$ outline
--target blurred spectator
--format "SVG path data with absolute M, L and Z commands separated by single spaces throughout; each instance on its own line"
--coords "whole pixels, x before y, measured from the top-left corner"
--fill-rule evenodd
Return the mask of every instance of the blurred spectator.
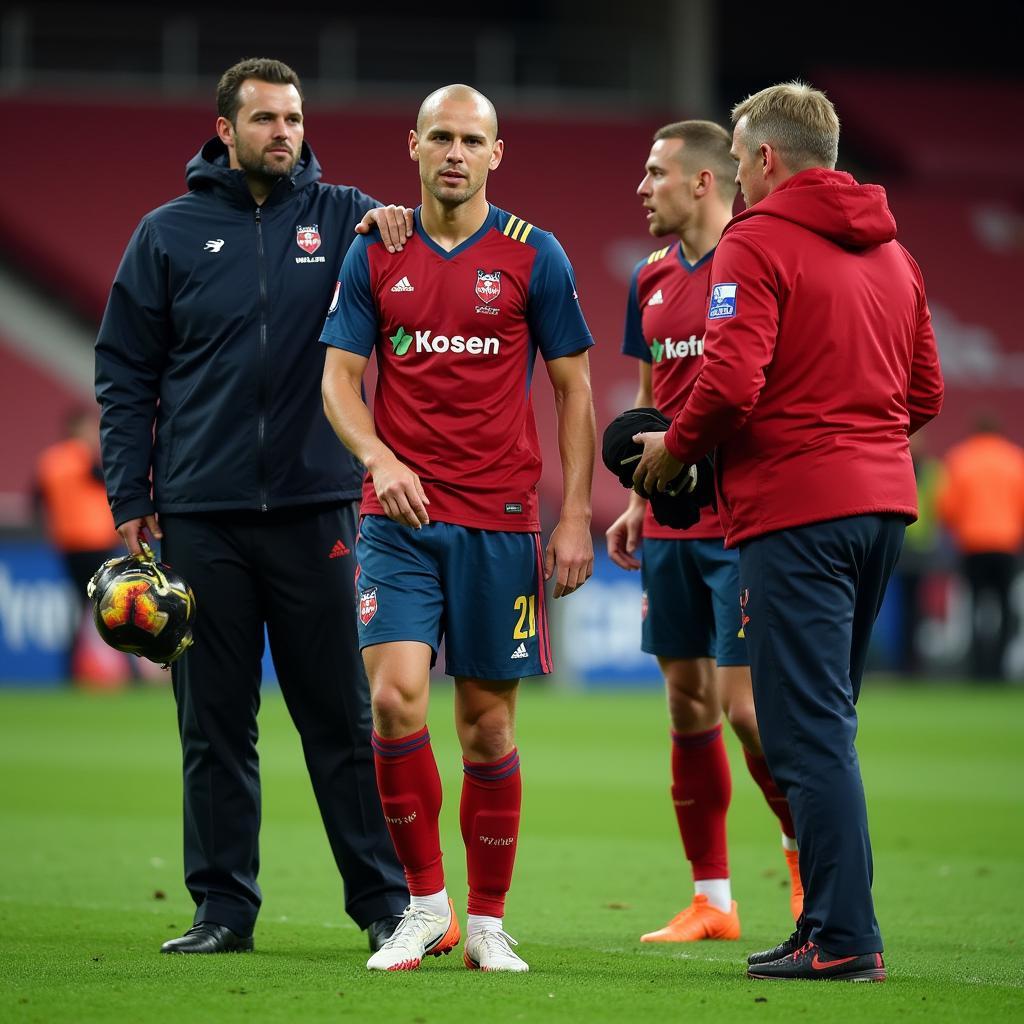
M 1024 538 L 1024 450 L 1004 437 L 997 423 L 990 416 L 979 419 L 975 433 L 947 452 L 938 497 L 938 514 L 961 552 L 963 573 L 971 593 L 972 617 L 970 669 L 977 678 L 998 679 L 1004 676 L 1005 653 L 1015 630 L 1010 595 Z
M 940 546 L 940 534 L 936 506 L 937 494 L 942 472 L 941 460 L 929 455 L 926 450 L 921 431 L 909 438 L 918 496 L 918 519 L 907 527 L 903 547 L 898 565 L 901 601 L 900 614 L 900 644 L 899 667 L 902 672 L 916 673 L 922 668 L 917 636 L 920 619 L 920 595 L 922 582 L 928 574 L 935 571 L 936 559 Z
M 72 410 L 66 418 L 66 437 L 45 449 L 39 457 L 36 472 L 36 500 L 50 541 L 62 557 L 82 610 L 87 608 L 86 585 L 101 562 L 119 552 L 120 539 L 115 529 L 107 499 L 100 463 L 98 411 L 84 407 Z M 91 654 L 97 647 L 85 633 L 91 626 L 83 617 L 72 635 L 68 652 L 67 673 L 70 678 L 110 674 L 110 659 L 97 661 Z M 127 673 L 127 660 L 118 654 L 116 678 L 122 681 Z

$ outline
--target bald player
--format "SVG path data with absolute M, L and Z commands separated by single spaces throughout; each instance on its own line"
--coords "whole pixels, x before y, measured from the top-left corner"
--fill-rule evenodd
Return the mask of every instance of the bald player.
M 442 792 L 427 725 L 429 673 L 444 637 L 447 673 L 454 677 L 456 727 L 462 749 L 464 774 L 460 812 L 469 886 L 464 964 L 474 970 L 521 972 L 529 970 L 504 927 L 504 909 L 516 852 L 521 802 L 520 766 L 513 730 L 519 677 L 549 673 L 552 668 L 544 585 L 552 577 L 555 600 L 580 588 L 593 572 L 590 489 L 596 435 L 586 351 L 594 344 L 578 304 L 573 270 L 553 235 L 486 202 L 486 180 L 503 158 L 495 111 L 486 97 L 465 85 L 451 85 L 426 97 L 408 141 L 410 156 L 419 166 L 422 198 L 411 239 L 400 252 L 390 252 L 375 233 L 356 239 L 345 262 L 321 339 L 328 346 L 323 381 L 324 409 L 342 442 L 367 468 L 357 549 L 360 644 L 371 685 L 376 773 L 384 814 L 409 885 L 411 902 L 393 936 L 366 964 L 371 970 L 416 970 L 425 956 L 447 953 L 460 943 L 460 930 L 445 883 L 438 829 Z M 539 352 L 555 392 L 563 492 L 560 518 L 545 546 L 541 538 L 537 491 L 542 459 L 531 403 L 531 376 Z M 364 370 L 375 351 L 379 373 L 372 416 L 361 397 Z

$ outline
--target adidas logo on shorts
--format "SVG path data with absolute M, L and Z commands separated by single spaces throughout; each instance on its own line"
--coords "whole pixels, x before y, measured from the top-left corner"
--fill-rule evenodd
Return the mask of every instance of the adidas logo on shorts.
M 530 657 L 524 643 L 520 643 L 516 650 L 511 654 L 511 659 L 522 659 Z

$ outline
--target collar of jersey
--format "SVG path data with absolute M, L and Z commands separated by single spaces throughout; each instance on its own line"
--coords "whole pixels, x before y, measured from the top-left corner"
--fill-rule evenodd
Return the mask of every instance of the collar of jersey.
M 414 213 L 415 231 L 420 238 L 434 253 L 447 260 L 452 259 L 474 244 L 496 224 L 498 215 L 497 208 L 489 204 L 488 213 L 481 227 L 471 236 L 450 251 L 446 250 L 437 244 L 427 233 L 422 226 L 421 219 L 421 207 L 417 207 Z
M 678 260 L 685 270 L 691 273 L 695 271 L 712 258 L 715 250 L 714 248 L 704 255 L 699 260 L 692 264 L 688 262 L 683 252 L 681 241 L 676 243 L 677 255 Z

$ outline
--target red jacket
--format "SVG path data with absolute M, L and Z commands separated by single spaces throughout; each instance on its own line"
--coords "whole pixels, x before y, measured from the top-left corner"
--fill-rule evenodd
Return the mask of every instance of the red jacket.
M 908 436 L 939 413 L 944 391 L 921 271 L 908 252 L 895 240 L 896 228 L 882 187 L 857 184 L 849 174 L 817 168 L 800 172 L 729 223 L 714 256 L 705 340 L 705 364 L 685 407 L 675 418 L 665 439 L 668 450 L 680 461 L 693 462 L 716 447 L 721 511 L 728 547 L 775 530 L 858 514 L 895 513 L 916 519 L 917 501 Z

